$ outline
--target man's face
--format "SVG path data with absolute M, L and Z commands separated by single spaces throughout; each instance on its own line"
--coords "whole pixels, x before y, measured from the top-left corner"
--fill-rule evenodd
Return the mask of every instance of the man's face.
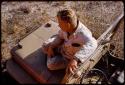
M 67 32 L 71 32 L 72 31 L 70 23 L 67 22 L 60 19 L 62 18 L 58 17 L 57 17 L 59 25 L 59 26 L 63 31 Z

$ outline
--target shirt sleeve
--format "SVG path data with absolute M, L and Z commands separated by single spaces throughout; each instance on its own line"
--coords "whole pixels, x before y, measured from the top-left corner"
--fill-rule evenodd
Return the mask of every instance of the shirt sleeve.
M 75 57 L 81 61 L 82 63 L 93 53 L 97 46 L 97 41 L 94 39 L 91 41 L 86 42 L 84 45 L 83 44 L 80 50 L 76 52 L 74 57 Z

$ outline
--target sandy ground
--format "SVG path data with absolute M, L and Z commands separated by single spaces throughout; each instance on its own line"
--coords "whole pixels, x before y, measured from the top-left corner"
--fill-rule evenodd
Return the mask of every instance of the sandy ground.
M 50 20 L 53 20 L 57 22 L 56 15 L 57 11 L 64 8 L 72 8 L 76 13 L 80 21 L 86 25 L 92 32 L 94 37 L 98 38 L 114 20 L 124 9 L 124 5 L 123 2 L 119 1 L 73 1 L 64 1 L 54 2 L 50 1 L 38 2 L 30 2 L 24 1 L 26 2 L 2 2 L 1 7 L 1 17 L 2 41 L 2 46 L 1 50 L 2 52 L 2 60 L 4 61 L 10 58 L 10 49 L 16 45 L 18 41 L 19 40 L 25 35 L 34 29 L 39 27 L 44 23 Z M 113 39 L 111 42 L 112 44 L 116 46 L 114 53 L 118 55 L 116 56 L 119 57 L 123 58 L 124 56 L 124 44 L 123 42 L 124 38 L 123 33 L 124 35 L 124 21 L 123 19 L 119 27 L 118 31 L 113 38 Z

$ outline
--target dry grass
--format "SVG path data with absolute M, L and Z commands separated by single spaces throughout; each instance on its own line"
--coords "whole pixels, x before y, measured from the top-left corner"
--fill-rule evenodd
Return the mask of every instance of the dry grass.
M 11 48 L 15 46 L 15 45 L 21 38 L 32 30 L 39 27 L 40 26 L 44 23 L 51 19 L 52 20 L 56 21 L 56 17 L 55 17 L 58 10 L 63 8 L 67 7 L 71 8 L 75 10 L 78 17 L 80 21 L 84 23 L 93 33 L 93 35 L 97 38 L 102 34 L 111 23 L 124 9 L 123 3 L 119 1 L 73 1 L 66 1 L 54 2 L 50 1 L 44 2 L 28 2 L 24 1 L 26 2 L 2 2 L 1 10 L 1 14 L 2 32 L 2 59 L 5 60 L 10 58 L 10 54 L 9 52 Z M 124 22 L 123 20 L 121 25 L 120 25 L 118 33 L 115 35 L 113 40 L 112 43 L 115 44 L 117 50 L 119 50 L 117 53 L 119 57 L 123 57 L 123 53 L 124 53 L 123 49 L 124 45 L 123 43 L 124 37 L 123 39 L 124 29 Z M 113 41 L 116 40 L 118 41 Z

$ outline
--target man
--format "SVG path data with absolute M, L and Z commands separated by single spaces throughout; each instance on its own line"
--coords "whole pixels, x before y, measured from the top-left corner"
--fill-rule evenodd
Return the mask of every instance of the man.
M 71 9 L 65 9 L 63 10 L 62 10 L 57 13 L 57 17 L 59 25 L 59 26 L 61 29 L 56 37 L 50 39 L 43 44 L 43 49 L 42 47 L 43 52 L 47 54 L 47 67 L 51 70 L 55 70 L 67 68 L 66 70 L 72 72 L 70 73 L 74 73 L 74 72 L 77 68 L 78 63 L 83 62 L 84 62 L 87 57 L 88 57 L 93 53 L 97 46 L 97 42 L 95 38 L 92 35 L 91 31 L 80 22 L 77 18 L 75 12 Z

